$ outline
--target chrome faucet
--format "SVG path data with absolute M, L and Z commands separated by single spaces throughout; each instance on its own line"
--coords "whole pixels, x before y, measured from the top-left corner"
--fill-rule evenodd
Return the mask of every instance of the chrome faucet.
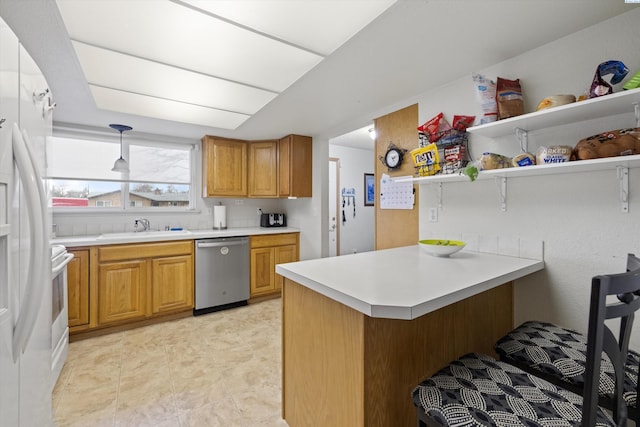
M 134 220 L 134 227 L 136 232 L 141 231 L 149 231 L 150 229 L 150 223 L 148 219 L 144 218 L 139 218 Z M 138 226 L 142 226 L 142 230 L 138 230 Z

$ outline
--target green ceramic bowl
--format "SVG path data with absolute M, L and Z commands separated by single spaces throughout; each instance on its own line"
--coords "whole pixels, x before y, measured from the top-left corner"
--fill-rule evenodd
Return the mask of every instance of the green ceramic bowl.
M 457 252 L 461 250 L 465 247 L 465 243 L 461 241 L 454 240 L 438 239 L 430 239 L 428 240 L 420 240 L 418 243 L 421 248 L 427 253 L 433 256 L 442 257 L 446 257 Z

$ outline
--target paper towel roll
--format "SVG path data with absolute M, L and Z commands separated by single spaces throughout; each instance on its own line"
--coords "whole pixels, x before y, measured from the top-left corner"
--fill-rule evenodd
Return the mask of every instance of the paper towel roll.
M 214 222 L 213 229 L 218 230 L 225 229 L 227 228 L 226 223 L 226 206 L 219 205 L 214 206 L 213 214 Z

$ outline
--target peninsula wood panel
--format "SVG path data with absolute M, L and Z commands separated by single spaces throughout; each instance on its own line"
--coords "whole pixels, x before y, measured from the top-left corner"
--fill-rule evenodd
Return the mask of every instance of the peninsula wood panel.
M 419 382 L 462 354 L 473 351 L 493 354 L 493 343 L 513 326 L 512 283 L 503 285 L 410 321 L 390 319 L 372 318 L 285 278 L 283 294 L 283 416 L 290 427 L 307 427 L 325 425 L 340 427 L 415 426 L 415 410 L 411 398 L 411 391 Z
M 414 184 L 415 202 L 413 209 L 408 210 L 390 209 L 380 209 L 380 179 L 384 173 L 391 177 L 398 176 L 415 175 L 415 170 L 408 152 L 418 147 L 418 103 L 387 115 L 374 119 L 376 133 L 375 154 L 375 250 L 412 245 L 417 243 L 419 231 L 418 191 Z M 402 164 L 398 169 L 390 170 L 379 160 L 380 156 L 384 156 L 390 143 L 407 150 Z
M 364 426 L 364 366 L 362 362 L 364 351 L 364 315 L 285 278 L 284 282 L 283 329 L 283 417 L 290 427 L 313 426 L 351 427 Z

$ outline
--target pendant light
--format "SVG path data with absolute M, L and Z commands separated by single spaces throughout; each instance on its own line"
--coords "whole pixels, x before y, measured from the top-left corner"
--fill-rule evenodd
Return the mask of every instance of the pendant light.
M 109 124 L 109 127 L 116 130 L 120 132 L 120 156 L 115 162 L 112 171 L 117 172 L 126 173 L 124 172 L 129 172 L 129 167 L 127 161 L 123 158 L 122 153 L 122 135 L 124 131 L 132 130 L 132 127 L 126 125 L 116 124 Z

